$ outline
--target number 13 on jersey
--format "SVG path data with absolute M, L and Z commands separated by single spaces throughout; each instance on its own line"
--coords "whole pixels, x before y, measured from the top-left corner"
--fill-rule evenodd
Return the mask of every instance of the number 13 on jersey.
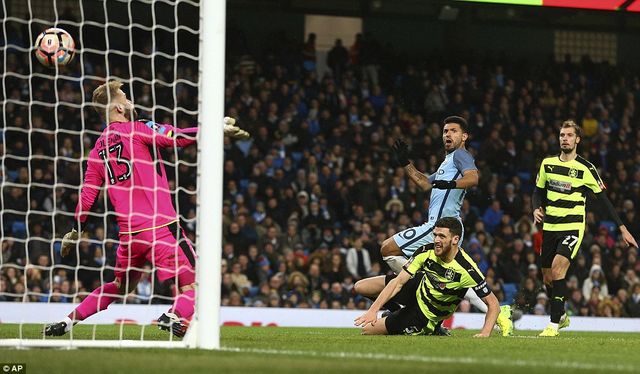
M 131 174 L 131 165 L 129 160 L 122 157 L 123 144 L 121 142 L 113 145 L 108 148 L 108 154 L 106 148 L 99 151 L 98 154 L 104 161 L 107 168 L 110 183 L 115 184 L 118 182 L 122 182 L 130 178 Z M 123 174 L 116 175 L 113 165 L 109 161 L 109 154 L 115 154 L 116 162 L 116 166 L 120 166 L 125 165 L 125 170 Z M 120 170 L 123 168 L 119 167 L 116 169 Z

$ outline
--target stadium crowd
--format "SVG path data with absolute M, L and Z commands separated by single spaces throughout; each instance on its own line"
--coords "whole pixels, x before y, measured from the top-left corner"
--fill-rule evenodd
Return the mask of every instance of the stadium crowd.
M 572 118 L 584 128 L 579 153 L 596 165 L 607 186 L 607 194 L 635 239 L 640 238 L 640 221 L 635 213 L 640 203 L 640 111 L 640 76 L 633 70 L 588 61 L 533 65 L 503 57 L 451 62 L 441 57 L 422 59 L 405 57 L 365 34 L 349 47 L 337 42 L 328 55 L 330 71 L 319 77 L 313 36 L 301 45 L 281 34 L 264 50 L 250 54 L 235 52 L 227 61 L 225 110 L 253 135 L 251 140 L 233 143 L 225 138 L 222 270 L 222 305 L 305 308 L 364 309 L 370 302 L 351 293 L 354 283 L 361 278 L 385 273 L 389 270 L 378 252 L 382 241 L 398 231 L 423 222 L 430 197 L 410 181 L 395 163 L 389 146 L 400 136 L 411 145 L 411 158 L 420 170 L 433 174 L 444 156 L 441 137 L 442 119 L 449 114 L 465 116 L 470 125 L 469 151 L 474 155 L 480 174 L 479 186 L 468 191 L 463 204 L 464 249 L 475 259 L 500 301 L 530 314 L 549 314 L 549 306 L 536 256 L 541 244 L 541 229 L 532 223 L 531 195 L 541 158 L 557 152 L 559 123 Z M 56 117 L 62 127 L 79 130 L 81 122 L 98 131 L 97 116 L 86 111 L 83 123 L 80 111 L 62 108 L 53 114 L 45 106 L 30 112 L 26 106 L 6 104 L 4 116 L 12 127 L 34 132 L 4 130 L 3 196 L 3 234 L 0 283 L 0 300 L 68 302 L 84 296 L 111 275 L 117 238 L 113 217 L 96 217 L 80 246 L 78 257 L 60 259 L 58 238 L 70 227 L 81 178 L 79 158 L 96 135 L 53 134 L 50 130 Z M 569 272 L 567 310 L 571 315 L 640 317 L 640 263 L 637 249 L 624 247 L 612 222 L 607 220 L 596 201 L 588 200 L 587 230 L 577 259 Z M 167 174 L 186 191 L 178 193 L 175 200 L 189 236 L 195 238 L 195 146 L 167 156 L 168 161 L 185 160 Z M 173 290 L 154 282 L 151 272 L 129 298 L 130 302 L 168 302 Z M 59 89 L 58 98 L 73 102 L 90 101 L 91 83 L 87 82 L 84 99 L 70 82 Z M 29 92 L 24 81 L 7 79 L 5 91 L 9 98 L 28 102 Z M 197 96 L 186 86 L 175 105 L 196 106 Z M 8 69 L 28 73 L 28 65 L 8 54 Z M 153 94 L 134 95 L 135 104 L 151 107 Z M 196 82 L 197 69 L 184 69 L 189 81 Z M 40 95 L 53 95 L 54 86 L 44 87 Z M 468 302 L 462 302 L 460 311 L 472 311 Z M 39 156 L 58 156 L 56 162 Z M 100 65 L 91 68 L 100 75 Z

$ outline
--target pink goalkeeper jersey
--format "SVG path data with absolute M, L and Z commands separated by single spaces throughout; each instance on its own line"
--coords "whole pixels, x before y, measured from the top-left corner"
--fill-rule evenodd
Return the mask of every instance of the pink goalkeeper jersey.
M 89 212 L 99 193 L 101 187 L 106 179 L 108 196 L 114 207 L 121 234 L 138 232 L 166 225 L 179 220 L 174 208 L 164 166 L 158 148 L 183 147 L 196 143 L 197 127 L 180 129 L 164 124 L 157 124 L 151 121 L 136 122 L 111 122 L 98 139 L 89 156 L 84 182 L 75 214 L 75 219 L 85 223 Z

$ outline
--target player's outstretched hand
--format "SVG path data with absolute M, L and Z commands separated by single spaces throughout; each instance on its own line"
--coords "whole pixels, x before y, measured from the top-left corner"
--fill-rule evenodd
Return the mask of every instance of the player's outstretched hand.
M 359 317 L 357 317 L 354 321 L 355 326 L 358 326 L 363 327 L 370 323 L 374 327 L 377 321 L 377 312 L 374 312 L 370 310 L 367 311 L 367 312 Z
M 409 152 L 407 143 L 401 139 L 397 139 L 392 146 L 393 152 L 394 150 L 395 157 L 399 165 L 403 167 L 407 166 L 409 163 Z
M 534 224 L 543 223 L 544 217 L 544 212 L 542 208 L 538 208 L 534 210 L 533 215 L 534 220 Z
M 472 336 L 475 338 L 486 338 L 490 337 L 490 333 L 479 333 Z
M 236 120 L 231 117 L 224 117 L 223 121 L 224 125 L 224 134 L 234 139 L 239 140 L 247 139 L 251 136 L 248 132 L 236 126 Z
M 76 229 L 72 229 L 72 230 L 64 235 L 62 240 L 61 251 L 61 255 L 62 257 L 66 257 L 75 246 L 77 242 L 79 235 L 77 230 Z

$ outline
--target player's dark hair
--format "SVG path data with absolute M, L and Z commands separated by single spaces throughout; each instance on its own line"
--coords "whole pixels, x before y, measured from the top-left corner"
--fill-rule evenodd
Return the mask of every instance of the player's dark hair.
M 436 221 L 435 226 L 436 227 L 449 229 L 452 235 L 453 236 L 457 236 L 462 237 L 462 225 L 459 220 L 453 217 L 442 217 Z
M 443 122 L 443 126 L 449 123 L 454 123 L 459 125 L 464 133 L 468 133 L 468 125 L 467 121 L 463 118 L 459 116 L 450 116 L 446 118 L 445 118 Z
M 562 128 L 573 128 L 575 132 L 577 137 L 581 137 L 582 131 L 581 127 L 576 124 L 573 120 L 568 120 L 564 121 L 561 127 Z

